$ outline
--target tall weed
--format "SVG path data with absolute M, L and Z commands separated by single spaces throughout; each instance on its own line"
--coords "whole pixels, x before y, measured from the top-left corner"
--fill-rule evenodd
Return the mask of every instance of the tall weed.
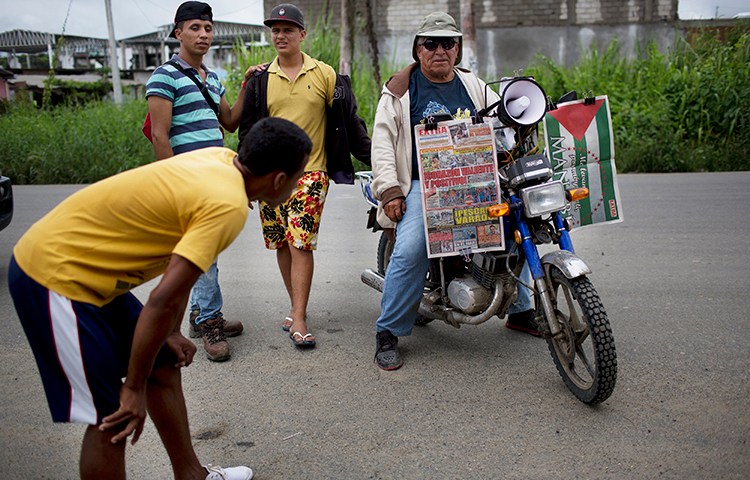
M 553 99 L 569 90 L 597 94 L 607 94 L 610 100 L 618 169 L 624 172 L 652 172 L 750 170 L 750 68 L 750 37 L 747 33 L 734 35 L 722 42 L 710 31 L 690 43 L 680 39 L 667 55 L 659 51 L 655 44 L 646 45 L 633 60 L 626 60 L 620 51 L 619 43 L 615 40 L 601 54 L 594 46 L 575 67 L 564 69 L 545 57 L 538 57 L 529 70 Z
M 149 162 L 154 159 L 153 149 L 140 130 L 147 108 L 145 102 L 131 101 L 120 106 L 107 102 L 90 103 L 86 106 L 63 106 L 52 109 L 37 109 L 27 104 L 13 104 L 8 112 L 0 116 L 0 142 L 3 146 L 2 172 L 16 184 L 90 183 L 111 175 Z
M 709 33 L 689 43 L 680 40 L 668 53 L 661 53 L 654 45 L 645 45 L 632 60 L 625 59 L 616 40 L 601 52 L 594 47 L 573 68 L 563 68 L 546 57 L 538 57 L 527 71 L 534 75 L 553 99 L 570 90 L 610 96 L 618 169 L 624 172 L 660 172 L 750 170 L 750 67 L 750 34 L 740 32 L 721 42 Z M 141 134 L 140 128 L 147 109 L 143 99 L 117 106 L 109 102 L 96 102 L 81 106 L 65 106 L 39 110 L 24 102 L 8 102 L 0 112 L 0 144 L 4 147 L 0 170 L 16 184 L 90 183 L 123 170 L 154 161 L 151 144 Z M 352 84 L 361 116 L 366 122 L 370 133 L 381 89 L 376 83 L 371 64 L 365 56 L 358 54 L 352 67 Z M 272 61 L 277 54 L 272 46 L 237 47 L 238 64 L 230 70 L 226 84 L 228 101 L 232 104 L 237 96 L 244 72 L 250 66 Z M 319 27 L 303 43 L 303 51 L 337 69 L 339 61 L 338 31 Z M 382 68 L 381 78 L 386 79 L 401 67 L 392 63 Z M 237 149 L 237 134 L 228 134 L 225 139 L 227 147 Z M 368 168 L 355 161 L 355 168 Z

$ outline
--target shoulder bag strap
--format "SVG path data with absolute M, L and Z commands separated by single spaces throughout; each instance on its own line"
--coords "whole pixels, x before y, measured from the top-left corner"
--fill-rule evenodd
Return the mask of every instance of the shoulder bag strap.
M 179 63 L 172 60 L 166 62 L 174 67 L 178 70 L 184 75 L 191 79 L 197 86 L 204 97 L 209 106 L 214 112 L 218 118 L 219 109 L 215 102 L 210 96 L 207 86 L 207 82 L 205 83 L 198 79 L 190 72 L 184 69 Z

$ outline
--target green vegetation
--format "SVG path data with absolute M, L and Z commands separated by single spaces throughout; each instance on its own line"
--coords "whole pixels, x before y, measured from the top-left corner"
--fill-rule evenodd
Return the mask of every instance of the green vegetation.
M 46 184 L 89 183 L 116 173 L 151 161 L 155 158 L 151 146 L 140 130 L 147 109 L 145 101 L 131 101 L 119 107 L 110 102 L 96 102 L 83 106 L 70 106 L 39 110 L 28 104 L 15 104 L 4 114 L 0 116 L 0 143 L 3 147 L 2 171 L 4 175 L 10 177 L 14 184 Z
M 546 58 L 540 56 L 527 72 L 537 79 L 551 98 L 555 99 L 567 91 L 592 92 L 596 95 L 606 94 L 610 99 L 618 172 L 680 172 L 750 170 L 750 48 L 750 35 L 735 33 L 721 43 L 713 33 L 705 33 L 691 44 L 680 40 L 669 54 L 660 53 L 654 44 L 648 45 L 635 60 L 624 60 L 618 41 L 612 42 L 602 54 L 592 48 L 578 65 L 569 69 L 562 69 Z
M 632 60 L 624 59 L 618 43 L 614 42 L 601 53 L 592 48 L 577 66 L 565 70 L 542 56 L 526 71 L 539 81 L 550 97 L 555 98 L 570 90 L 608 95 L 612 111 L 618 170 L 622 172 L 656 172 L 750 170 L 750 35 L 737 33 L 721 42 L 708 33 L 691 43 L 681 42 L 665 55 L 649 44 Z M 67 105 L 39 110 L 24 102 L 0 105 L 0 143 L 3 147 L 2 171 L 16 184 L 87 183 L 154 160 L 154 153 L 140 130 L 146 111 L 146 102 L 142 99 L 128 101 L 119 107 L 107 102 L 97 101 L 81 105 L 87 95 L 80 95 Z M 358 59 L 352 67 L 352 82 L 361 115 L 371 129 L 380 91 L 368 59 Z M 235 48 L 239 56 L 238 66 L 230 72 L 226 83 L 230 104 L 236 97 L 246 67 L 271 61 L 275 56 L 273 47 Z M 337 69 L 339 61 L 338 34 L 333 30 L 318 28 L 305 41 L 305 51 Z M 237 146 L 236 134 L 227 134 L 226 144 L 230 149 Z M 381 74 L 385 80 L 399 67 L 388 65 Z M 100 86 L 93 86 L 94 91 L 82 92 L 96 95 Z

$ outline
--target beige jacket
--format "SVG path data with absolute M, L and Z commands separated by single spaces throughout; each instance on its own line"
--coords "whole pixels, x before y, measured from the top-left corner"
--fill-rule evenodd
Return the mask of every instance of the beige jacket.
M 394 228 L 395 224 L 383 212 L 383 205 L 398 197 L 406 198 L 410 190 L 412 175 L 412 131 L 410 127 L 410 111 L 409 78 L 414 68 L 419 68 L 419 63 L 413 63 L 389 79 L 383 87 L 374 120 L 371 155 L 374 180 L 372 186 L 374 197 L 379 200 L 377 221 L 384 228 Z M 454 67 L 455 72 L 465 87 L 477 110 L 497 101 L 499 97 L 492 89 L 487 89 L 487 104 L 485 104 L 485 83 L 473 73 L 462 68 Z

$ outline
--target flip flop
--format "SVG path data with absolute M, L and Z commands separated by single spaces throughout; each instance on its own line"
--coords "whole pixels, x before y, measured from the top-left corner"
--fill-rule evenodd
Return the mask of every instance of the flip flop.
M 295 332 L 291 332 L 289 335 L 293 345 L 298 348 L 303 349 L 312 348 L 316 346 L 316 339 L 309 339 L 314 336 L 310 333 L 303 335 L 297 331 Z
M 283 331 L 287 331 L 286 332 L 290 331 L 291 327 L 293 323 L 293 318 L 288 316 L 287 316 L 282 323 L 281 327 Z

